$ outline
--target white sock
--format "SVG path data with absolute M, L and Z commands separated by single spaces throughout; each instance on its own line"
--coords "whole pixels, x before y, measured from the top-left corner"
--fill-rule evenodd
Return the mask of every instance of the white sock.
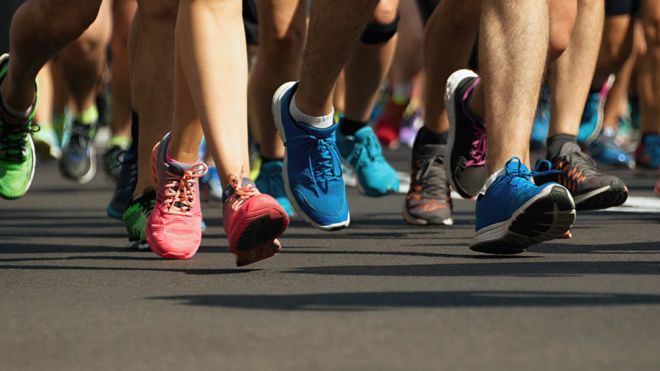
M 291 101 L 289 108 L 291 116 L 298 122 L 320 129 L 327 128 L 333 125 L 334 121 L 334 109 L 329 115 L 321 116 L 311 116 L 304 113 L 299 110 L 295 103 L 295 94 Z
M 482 190 L 487 190 L 490 186 L 499 176 L 504 175 L 505 171 L 505 168 L 501 168 L 490 176 L 487 180 Z

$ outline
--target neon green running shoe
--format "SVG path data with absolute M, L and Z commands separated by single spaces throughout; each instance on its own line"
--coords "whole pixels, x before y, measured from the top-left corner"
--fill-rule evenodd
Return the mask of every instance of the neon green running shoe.
M 155 191 L 151 190 L 132 200 L 122 217 L 128 233 L 129 241 L 129 248 L 141 250 L 148 250 L 149 248 L 146 239 L 146 224 L 150 214 L 153 210 L 156 196 Z
M 0 117 L 0 197 L 7 199 L 17 199 L 25 195 L 31 184 L 34 175 L 35 165 L 35 148 L 31 133 L 38 131 L 38 126 L 33 124 L 35 109 L 29 115 L 25 123 L 20 125 L 9 125 L 3 122 L 2 114 Z M 0 58 L 0 82 L 6 75 L 8 70 L 9 54 L 3 54 Z M 35 89 L 35 103 L 32 107 L 36 107 L 36 86 Z

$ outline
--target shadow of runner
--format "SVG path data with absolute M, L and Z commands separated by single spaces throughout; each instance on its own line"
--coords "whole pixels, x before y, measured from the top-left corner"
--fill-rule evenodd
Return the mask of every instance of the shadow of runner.
M 317 311 L 368 311 L 407 308 L 518 307 L 562 307 L 640 305 L 660 305 L 660 295 L 565 292 L 527 291 L 434 291 L 428 292 L 420 291 L 418 292 L 369 292 L 275 295 L 186 295 L 154 297 L 148 299 L 174 301 L 186 305 L 243 309 Z

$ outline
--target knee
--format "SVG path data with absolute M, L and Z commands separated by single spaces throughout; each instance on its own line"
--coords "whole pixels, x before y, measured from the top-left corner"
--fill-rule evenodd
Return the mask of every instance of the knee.
M 649 5 L 645 11 L 642 22 L 647 46 L 648 49 L 656 49 L 660 48 L 660 7 L 650 7 Z
M 569 44 L 570 40 L 570 33 L 565 30 L 553 30 L 550 35 L 549 42 L 550 57 L 553 60 L 557 59 L 567 48 Z
M 282 63 L 299 59 L 303 51 L 306 35 L 306 31 L 307 27 L 306 22 L 298 22 L 294 21 L 286 27 L 278 27 L 273 25 L 269 26 L 265 24 L 260 25 L 260 31 L 259 53 L 265 57 L 268 61 L 278 61 Z M 276 67 L 280 63 L 275 63 L 272 67 Z
M 49 30 L 49 37 L 58 42 L 68 42 L 77 38 L 94 22 L 99 12 L 101 6 L 102 0 L 89 0 L 73 2 L 69 0 L 42 0 L 37 3 L 38 10 L 35 19 L 38 23 L 52 24 L 53 28 Z M 52 21 L 57 18 L 57 22 Z
M 361 41 L 366 44 L 382 44 L 387 42 L 394 37 L 398 30 L 398 25 L 399 17 L 396 2 L 389 0 L 381 0 L 378 5 L 373 14 L 372 19 L 367 25 L 361 36 Z
M 146 25 L 153 23 L 158 23 L 171 24 L 172 28 L 176 23 L 179 1 L 177 0 L 138 0 L 138 5 L 141 18 Z

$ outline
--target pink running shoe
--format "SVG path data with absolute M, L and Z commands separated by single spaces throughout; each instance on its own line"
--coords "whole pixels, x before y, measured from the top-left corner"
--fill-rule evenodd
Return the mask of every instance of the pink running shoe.
M 156 200 L 154 208 L 148 220 L 146 228 L 146 237 L 149 247 L 159 256 L 169 259 L 190 259 L 197 251 L 201 242 L 201 230 L 202 216 L 199 198 L 199 179 L 209 170 L 204 163 L 197 163 L 188 168 L 184 168 L 176 164 L 167 162 L 167 149 L 170 139 L 169 132 L 160 142 L 155 145 L 152 154 L 152 171 L 156 193 Z
M 273 256 L 281 250 L 281 244 L 277 239 L 289 225 L 289 218 L 287 214 L 274 198 L 266 194 L 261 194 L 250 179 L 241 177 L 242 180 L 239 185 L 239 177 L 230 176 L 230 184 L 226 186 L 223 196 L 223 224 L 229 244 L 230 251 L 236 255 L 236 266 L 248 265 Z

